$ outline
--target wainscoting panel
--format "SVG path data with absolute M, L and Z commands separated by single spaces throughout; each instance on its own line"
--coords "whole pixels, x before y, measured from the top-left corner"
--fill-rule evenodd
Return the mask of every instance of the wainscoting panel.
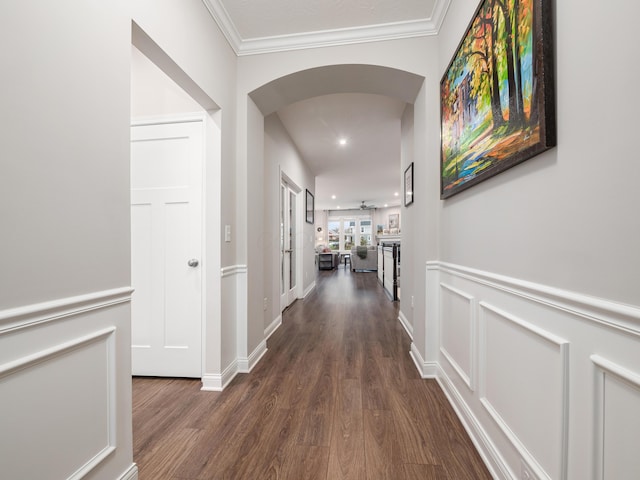
M 7 328 L 0 329 L 0 449 L 0 477 L 20 479 L 42 478 L 79 479 L 89 476 L 93 478 L 119 478 L 126 469 L 135 479 L 136 469 L 132 462 L 131 418 L 130 311 L 129 305 L 131 289 L 118 289 L 23 307 L 18 310 L 0 312 Z
M 594 354 L 591 358 L 596 366 L 596 394 L 597 398 L 595 436 L 598 440 L 596 447 L 595 462 L 596 479 L 601 480 L 611 479 L 632 480 L 640 478 L 640 456 L 637 451 L 640 441 L 640 373 L 632 372 L 617 364 Z
M 539 478 L 565 479 L 566 439 L 568 417 L 566 412 L 568 385 L 568 342 L 536 327 L 485 302 L 480 302 L 481 341 L 480 352 L 480 398 L 484 407 L 503 432 L 516 447 L 525 461 L 536 473 Z
M 473 296 L 445 283 L 440 283 L 441 292 L 440 303 L 442 321 L 441 326 L 441 344 L 440 351 L 455 370 L 470 390 L 475 390 L 475 377 L 474 372 L 476 336 L 475 305 L 475 300 Z
M 582 294 L 458 265 L 435 261 L 426 263 L 425 297 L 427 306 L 425 319 L 414 318 L 415 326 L 424 321 L 424 342 L 413 342 L 411 355 L 423 377 L 436 377 L 495 479 L 508 480 L 573 480 L 640 479 L 640 456 L 637 452 L 640 439 L 640 308 Z

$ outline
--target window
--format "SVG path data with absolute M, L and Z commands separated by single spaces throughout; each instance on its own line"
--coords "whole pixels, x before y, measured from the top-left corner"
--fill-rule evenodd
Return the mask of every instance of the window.
M 352 247 L 359 245 L 371 245 L 373 240 L 372 229 L 372 218 L 368 215 L 366 216 L 329 217 L 328 226 L 329 247 L 333 250 L 346 251 L 350 251 Z
M 340 221 L 334 221 L 330 219 L 328 223 L 328 245 L 331 250 L 340 250 Z

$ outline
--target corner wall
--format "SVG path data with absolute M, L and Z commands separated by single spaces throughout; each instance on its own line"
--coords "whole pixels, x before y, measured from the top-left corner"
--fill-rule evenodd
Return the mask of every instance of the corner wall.
M 3 60 L 2 88 L 0 92 L 3 120 L 0 136 L 2 171 L 0 178 L 0 217 L 3 222 L 0 257 L 0 462 L 3 478 L 57 478 L 134 479 L 138 474 L 132 459 L 130 349 L 129 96 L 130 20 L 126 2 L 117 0 L 106 4 L 72 1 L 26 3 L 12 0 L 0 3 L 0 55 Z
M 215 167 L 206 169 L 206 180 L 209 188 L 205 199 L 207 252 L 206 275 L 207 280 L 205 340 L 208 344 L 204 361 L 203 381 L 205 389 L 220 390 L 236 373 L 238 353 L 237 346 L 238 326 L 246 317 L 245 293 L 246 287 L 246 259 L 239 256 L 239 251 L 243 251 L 246 240 L 238 215 L 245 198 L 238 192 L 238 177 L 245 173 L 236 161 L 236 109 L 235 98 L 237 58 L 203 3 L 199 0 L 186 0 L 178 3 L 167 0 L 139 0 L 129 5 L 133 21 L 164 53 L 168 62 L 178 69 L 199 96 L 213 101 L 220 110 L 206 119 L 212 128 L 207 131 L 221 132 L 221 137 L 208 140 L 221 143 L 221 157 L 216 159 Z M 231 241 L 227 242 L 223 239 L 224 225 L 231 227 Z

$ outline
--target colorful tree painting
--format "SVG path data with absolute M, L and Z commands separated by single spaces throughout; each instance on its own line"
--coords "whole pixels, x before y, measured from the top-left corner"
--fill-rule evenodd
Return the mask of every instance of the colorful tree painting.
M 555 114 L 552 69 L 552 54 L 549 0 L 482 0 L 441 82 L 441 197 L 446 198 L 535 155 L 555 145 Z

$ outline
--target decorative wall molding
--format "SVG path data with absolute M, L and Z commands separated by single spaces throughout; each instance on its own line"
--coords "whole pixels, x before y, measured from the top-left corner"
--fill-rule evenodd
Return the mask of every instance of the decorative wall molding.
M 603 371 L 614 375 L 630 383 L 640 390 L 640 374 L 627 369 L 599 355 L 591 355 L 590 358 L 593 363 Z
M 257 38 L 243 39 L 223 5 L 219 0 L 203 0 L 204 4 L 220 28 L 232 48 L 238 56 L 340 45 L 407 38 L 434 35 L 438 34 L 451 0 L 436 0 L 432 17 L 418 20 L 331 30 Z
M 38 382 L 38 376 L 49 376 L 53 373 L 44 369 L 62 369 L 73 355 L 78 356 L 79 363 L 87 363 L 87 358 L 79 355 L 87 355 L 91 366 L 81 370 L 81 379 L 87 380 L 88 375 L 95 376 L 100 373 L 106 378 L 95 378 L 102 381 L 106 395 L 100 399 L 98 404 L 91 403 L 93 425 L 84 425 L 87 430 L 85 446 L 96 450 L 85 452 L 92 454 L 91 458 L 79 457 L 77 469 L 68 478 L 72 480 L 79 480 L 94 470 L 111 456 L 116 451 L 116 425 L 117 421 L 116 402 L 116 326 L 111 326 L 58 344 L 18 358 L 0 365 L 0 383 L 6 388 L 14 388 L 24 383 Z M 84 383 L 74 385 L 78 391 L 68 391 L 74 376 L 66 380 L 67 384 L 57 385 L 44 393 L 48 398 L 43 402 L 49 402 L 51 398 L 62 399 L 66 393 L 78 401 L 80 390 L 86 388 Z M 24 411 L 16 413 L 22 416 L 27 415 L 38 425 L 38 415 L 49 415 L 53 412 L 43 412 L 37 402 L 29 402 Z M 76 417 L 66 411 L 57 419 L 58 423 Z M 86 411 L 77 418 L 88 420 L 90 412 Z M 61 375 L 73 375 L 73 372 L 58 372 Z M 38 433 L 37 425 L 33 432 Z M 77 429 L 79 425 L 70 425 Z M 72 415 L 69 419 L 64 415 Z
M 221 277 L 224 278 L 239 274 L 246 274 L 248 270 L 247 265 L 234 265 L 221 268 Z
M 615 475 L 615 473 L 607 472 L 607 468 L 613 463 L 620 470 L 637 471 L 637 464 L 629 468 L 628 461 L 635 461 L 626 457 L 627 463 L 619 458 L 615 459 L 607 458 L 606 441 L 607 420 L 611 421 L 606 409 L 617 409 L 617 404 L 607 405 L 613 402 L 614 398 L 607 398 L 615 395 L 611 387 L 618 382 L 618 385 L 626 385 L 627 395 L 634 390 L 637 397 L 636 405 L 640 405 L 640 373 L 634 372 L 610 360 L 599 355 L 591 355 L 590 359 L 596 368 L 596 373 L 594 407 L 594 415 L 595 419 L 593 431 L 594 438 L 596 439 L 593 458 L 594 480 L 604 480 Z M 637 445 L 637 426 L 631 422 L 637 422 L 636 415 L 627 414 L 628 423 L 624 426 L 625 433 L 630 432 L 636 437 L 630 440 L 632 445 Z M 608 447 L 618 453 L 625 450 L 615 447 L 620 445 L 620 441 L 613 442 L 613 447 Z M 630 450 L 634 458 L 636 457 L 635 448 Z M 608 383 L 608 376 L 612 377 L 612 383 Z M 630 441 L 621 440 L 626 444 Z M 638 411 L 636 406 L 633 411 Z
M 435 375 L 494 477 L 501 480 L 513 480 L 525 478 L 566 480 L 575 476 L 598 479 L 617 478 L 640 468 L 640 457 L 625 446 L 637 444 L 640 438 L 640 418 L 629 414 L 640 407 L 640 368 L 637 352 L 640 347 L 640 308 L 553 287 L 434 260 L 425 264 L 425 344 L 418 348 L 412 343 L 411 356 L 422 377 Z M 459 347 L 464 344 L 476 364 L 476 392 L 465 388 L 464 372 L 449 363 L 450 357 L 468 359 L 467 354 Z M 473 342 L 466 347 L 468 327 L 466 321 L 467 307 L 475 309 L 477 327 L 475 353 Z M 460 300 L 454 297 L 467 298 L 467 306 Z M 425 359 L 437 359 L 430 364 Z M 431 375 L 424 374 L 429 367 Z
M 133 290 L 130 286 L 116 289 L 102 291 L 19 307 L 0 311 L 0 336 L 9 332 L 73 316 L 123 303 L 130 302 Z
M 413 326 L 406 317 L 402 311 L 399 311 L 399 314 L 398 319 L 401 324 L 409 336 L 412 341 L 413 339 Z
M 439 270 L 501 291 L 578 316 L 586 320 L 594 322 L 632 334 L 640 337 L 640 307 L 624 304 L 544 285 L 470 268 L 438 261 L 429 261 L 427 265 L 427 270 Z
M 281 314 L 264 330 L 265 342 L 269 339 L 269 338 L 282 324 L 282 316 Z
M 476 367 L 475 363 L 477 339 L 476 301 L 473 295 L 442 282 L 440 282 L 440 289 L 441 297 L 440 301 L 441 315 L 443 315 L 444 302 L 442 298 L 444 291 L 455 297 L 463 299 L 468 305 L 467 317 L 468 323 L 467 333 L 469 337 L 467 347 L 467 351 L 469 355 L 469 364 L 466 371 L 463 367 L 446 348 L 443 339 L 445 328 L 441 322 L 440 329 L 440 351 L 471 391 L 475 391 L 475 373 Z
M 558 473 L 549 473 L 536 459 L 509 423 L 487 396 L 486 387 L 488 375 L 494 375 L 498 372 L 489 371 L 486 363 L 487 347 L 486 343 L 487 329 L 487 320 L 486 315 L 481 315 L 482 336 L 480 360 L 481 366 L 480 390 L 479 394 L 481 403 L 494 421 L 518 451 L 522 459 L 535 474 L 537 479 L 549 479 L 556 478 L 567 479 L 568 436 L 569 404 L 568 400 L 569 390 L 569 342 L 482 300 L 479 304 L 483 312 L 490 312 L 518 330 L 522 331 L 547 345 L 557 349 L 559 362 L 557 372 L 539 367 L 538 373 L 540 377 L 545 380 L 553 374 L 559 375 L 561 384 L 559 393 L 560 399 L 549 398 L 552 404 L 560 403 L 559 416 L 557 420 L 560 424 L 559 439 L 560 451 L 557 452 L 558 458 Z M 523 382 L 522 388 L 528 388 L 532 382 Z M 508 341 L 508 338 L 501 338 L 502 341 Z M 536 365 L 541 363 L 538 358 Z M 551 388 L 545 391 L 551 392 Z M 555 428 L 556 422 L 554 426 L 549 429 Z

